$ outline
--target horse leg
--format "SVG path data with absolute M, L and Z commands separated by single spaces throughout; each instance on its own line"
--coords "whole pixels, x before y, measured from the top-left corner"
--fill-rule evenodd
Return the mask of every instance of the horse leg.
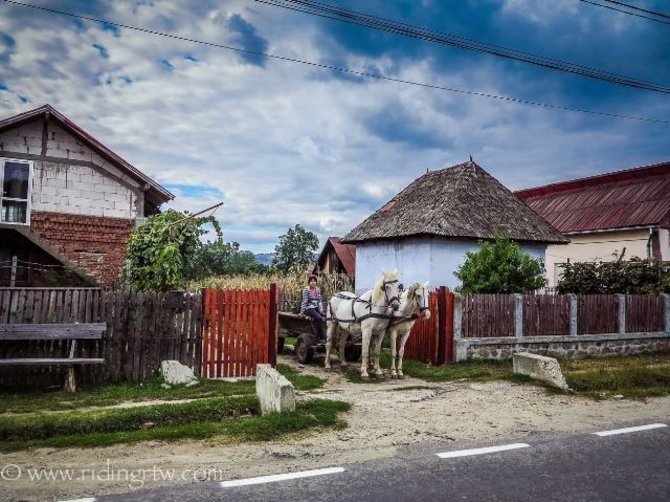
M 390 374 L 391 378 L 397 378 L 396 367 L 397 343 L 396 345 L 397 336 L 397 332 L 396 328 L 391 328 L 390 332 L 391 356 L 392 356 L 390 370 Z
M 349 337 L 349 333 L 343 330 L 339 330 L 339 347 L 338 351 L 340 360 L 340 369 L 346 369 L 347 365 L 346 357 L 345 352 L 346 348 L 346 344 Z
M 374 366 L 375 374 L 381 377 L 385 376 L 380 366 L 380 358 L 381 348 L 384 337 L 385 332 L 383 331 L 376 336 L 374 347 L 375 347 L 374 360 Z
M 368 370 L 369 357 L 369 353 L 371 338 L 372 333 L 370 327 L 366 328 L 362 328 L 362 338 L 361 342 L 362 344 L 361 367 L 361 379 L 365 380 L 369 379 Z
M 407 330 L 407 332 L 402 334 L 401 336 L 399 352 L 398 361 L 398 371 L 397 369 L 398 378 L 403 379 L 404 377 L 402 370 L 404 351 L 405 345 L 411 331 Z
M 327 334 L 326 349 L 326 353 L 324 366 L 326 369 L 330 369 L 330 354 L 332 346 L 334 333 L 337 328 L 337 323 L 331 320 L 328 324 Z

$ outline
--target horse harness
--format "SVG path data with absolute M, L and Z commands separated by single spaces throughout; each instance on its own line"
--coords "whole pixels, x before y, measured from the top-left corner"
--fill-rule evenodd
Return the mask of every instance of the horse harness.
M 349 320 L 340 319 L 334 316 L 334 315 L 330 318 L 339 322 L 346 323 L 356 324 L 370 318 L 386 319 L 390 320 L 394 317 L 390 314 L 385 314 L 372 312 L 372 306 L 379 306 L 374 304 L 370 301 L 364 300 L 357 296 L 352 297 L 341 293 L 336 293 L 336 298 L 347 300 L 353 300 L 351 303 L 351 313 L 353 319 Z M 398 297 L 394 296 L 389 300 L 385 285 L 398 282 L 398 279 L 390 281 L 383 281 L 382 287 L 387 303 L 386 305 L 387 309 L 391 302 L 394 300 L 400 301 Z M 361 303 L 365 304 L 368 311 L 367 313 L 361 316 L 357 316 L 355 312 L 355 307 L 356 303 Z M 332 314 L 333 309 L 331 304 L 330 309 Z

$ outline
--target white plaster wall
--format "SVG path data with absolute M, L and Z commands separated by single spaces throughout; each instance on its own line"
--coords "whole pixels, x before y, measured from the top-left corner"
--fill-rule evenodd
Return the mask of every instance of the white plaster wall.
M 670 230 L 661 228 L 659 231 L 660 248 L 661 258 L 662 261 L 670 261 Z
M 440 286 L 446 286 L 453 289 L 460 285 L 460 281 L 453 274 L 464 261 L 466 253 L 480 249 L 476 240 L 461 239 L 425 238 L 412 238 L 399 241 L 385 241 L 369 243 L 358 243 L 356 249 L 356 288 L 359 293 L 372 287 L 382 270 L 398 269 L 401 282 L 407 284 L 417 281 L 429 281 L 431 289 Z M 545 245 L 522 245 L 522 249 L 535 258 L 544 259 Z
M 625 246 L 626 250 L 624 257 L 629 258 L 636 256 L 643 258 L 647 258 L 647 242 L 650 234 L 647 229 L 572 235 L 567 236 L 571 242 L 566 245 L 549 245 L 546 251 L 546 264 L 549 287 L 556 287 L 560 273 L 560 267 L 556 268 L 556 264 L 565 263 L 569 258 L 571 262 L 593 262 L 602 261 L 607 262 L 616 259 L 614 255 L 619 255 Z M 667 256 L 662 249 L 661 250 L 662 256 Z
M 73 137 L 52 121 L 49 125 L 46 157 L 59 158 L 63 161 L 46 162 L 34 159 L 31 202 L 33 211 L 47 211 L 72 214 L 126 218 L 142 217 L 143 204 L 137 202 L 139 192 L 137 183 Z M 3 155 L 10 158 L 15 153 L 40 156 L 41 152 L 43 119 L 38 119 L 25 125 L 0 134 L 0 150 L 7 152 Z M 97 167 L 71 164 L 68 160 L 89 162 Z

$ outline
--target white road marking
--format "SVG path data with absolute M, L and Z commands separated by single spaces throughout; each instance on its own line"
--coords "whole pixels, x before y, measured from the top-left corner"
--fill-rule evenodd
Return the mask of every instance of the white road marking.
M 592 433 L 602 437 L 607 436 L 635 432 L 654 429 L 666 427 L 668 425 L 660 423 L 655 423 L 657 424 L 652 424 L 634 427 L 625 428 L 606 431 Z
M 88 498 L 84 498 L 76 499 L 63 500 L 59 502 L 95 502 L 96 498 L 92 497 Z
M 490 453 L 530 447 L 530 445 L 525 443 L 515 443 L 513 444 L 472 449 L 460 450 L 435 454 L 441 458 L 451 458 L 485 454 Z
M 340 473 L 345 471 L 345 469 L 340 467 L 334 467 L 332 468 L 328 468 L 291 473 L 265 476 L 259 477 L 225 481 L 220 483 L 223 488 L 243 486 L 256 484 L 260 484 L 302 478 L 331 474 Z

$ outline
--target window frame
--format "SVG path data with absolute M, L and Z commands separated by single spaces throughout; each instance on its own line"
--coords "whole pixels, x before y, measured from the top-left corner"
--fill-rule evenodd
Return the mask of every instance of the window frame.
M 11 162 L 23 164 L 28 164 L 29 167 L 28 180 L 27 199 L 25 199 L 27 203 L 26 208 L 26 222 L 16 222 L 0 220 L 0 224 L 5 225 L 17 225 L 30 226 L 32 205 L 33 178 L 34 162 L 31 160 L 21 159 L 17 159 L 9 157 L 0 157 L 0 186 L 3 186 L 4 182 L 5 165 L 7 162 Z M 2 203 L 5 198 L 0 191 L 0 211 L 2 211 Z M 6 199 L 10 201 L 17 201 L 21 202 L 25 200 L 7 197 Z

